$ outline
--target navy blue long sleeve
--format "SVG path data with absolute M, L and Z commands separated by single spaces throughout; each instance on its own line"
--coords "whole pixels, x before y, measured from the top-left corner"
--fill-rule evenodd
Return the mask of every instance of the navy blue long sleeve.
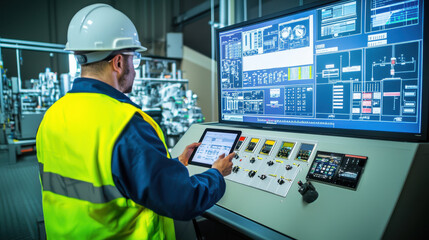
M 128 198 L 141 205 L 148 208 L 161 215 L 180 220 L 187 220 L 199 215 L 209 208 L 221 198 L 225 191 L 225 182 L 223 177 L 217 169 L 210 169 L 206 172 L 189 177 L 189 173 L 187 169 L 177 158 L 173 159 L 167 157 L 165 147 L 153 128 L 140 116 L 136 114 L 127 125 L 117 140 L 112 153 L 112 176 L 115 184 L 124 197 Z M 119 101 L 131 104 L 139 108 L 141 107 L 134 103 L 125 95 L 109 85 L 98 80 L 86 78 L 77 78 L 70 92 L 89 92 L 105 94 Z
M 188 220 L 199 215 L 212 206 L 223 196 L 225 189 L 225 183 L 223 177 L 217 169 L 211 169 L 203 173 L 189 177 L 189 173 L 187 169 L 177 158 L 173 159 L 167 158 L 164 146 L 152 127 L 140 117 L 135 115 L 126 127 L 114 147 L 112 161 L 112 171 L 114 182 L 123 195 L 161 215 L 180 220 Z

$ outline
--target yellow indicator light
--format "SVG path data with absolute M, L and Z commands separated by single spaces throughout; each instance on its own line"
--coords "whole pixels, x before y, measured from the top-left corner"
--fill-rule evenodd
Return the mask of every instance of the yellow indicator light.
M 277 175 L 272 174 L 268 174 L 273 177 L 277 177 Z
M 268 140 L 264 143 L 267 145 L 274 145 L 275 143 L 275 141 L 273 140 Z
M 281 163 L 282 163 L 284 162 L 280 160 L 276 160 L 276 162 Z
M 283 145 L 283 147 L 288 147 L 293 148 L 294 147 L 294 143 L 286 142 L 284 142 Z
M 257 138 L 253 138 L 252 137 L 251 142 L 255 142 L 255 143 L 259 142 L 259 139 Z
M 245 169 L 243 170 L 245 171 L 249 171 L 251 170 Z
M 290 182 L 293 180 L 289 179 L 285 179 Z
M 256 157 L 260 160 L 262 160 L 264 158 L 258 157 Z

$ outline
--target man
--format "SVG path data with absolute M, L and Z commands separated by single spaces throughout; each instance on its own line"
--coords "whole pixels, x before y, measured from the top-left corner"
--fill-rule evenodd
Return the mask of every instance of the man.
M 146 50 L 139 42 L 137 32 L 133 24 L 125 15 L 106 4 L 94 4 L 80 10 L 72 19 L 68 31 L 68 42 L 65 49 L 73 51 L 82 67 L 82 77 L 75 80 L 73 88 L 47 111 L 37 133 L 37 151 L 42 185 L 43 205 L 46 232 L 49 239 L 175 239 L 174 227 L 172 218 L 182 220 L 192 219 L 214 205 L 224 195 L 225 185 L 223 177 L 231 172 L 233 154 L 221 156 L 214 163 L 212 168 L 203 173 L 190 177 L 186 167 L 190 154 L 200 144 L 194 143 L 188 146 L 178 158 L 171 159 L 163 138 L 163 134 L 158 125 L 124 94 L 130 92 L 135 75 L 134 66 L 141 64 L 138 52 Z

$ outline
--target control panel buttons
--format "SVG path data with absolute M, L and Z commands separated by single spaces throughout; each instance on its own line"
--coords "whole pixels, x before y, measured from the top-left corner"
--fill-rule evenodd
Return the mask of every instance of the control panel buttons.
M 255 176 L 256 172 L 255 170 L 251 170 L 248 174 L 249 177 L 252 178 Z
M 254 136 L 248 135 L 244 132 L 247 137 L 240 137 L 237 147 L 234 149 L 235 155 L 233 158 L 233 165 L 231 169 L 231 173 L 226 179 L 275 194 L 281 196 L 285 197 L 301 169 L 303 165 L 305 169 L 309 164 L 303 164 L 303 161 L 309 161 L 309 157 L 313 158 L 313 152 L 316 146 L 316 143 L 289 140 L 286 138 L 271 136 Z M 339 173 L 333 169 L 325 169 L 324 171 L 332 172 L 331 176 L 335 174 L 340 174 L 344 182 L 353 176 L 354 169 L 347 167 L 347 171 Z M 314 174 L 321 174 L 316 168 Z M 347 165 L 352 165 L 352 157 Z

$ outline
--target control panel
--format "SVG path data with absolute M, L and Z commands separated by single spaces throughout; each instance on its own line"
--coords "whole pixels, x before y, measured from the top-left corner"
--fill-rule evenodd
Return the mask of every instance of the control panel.
M 420 179 L 424 179 L 428 163 L 429 143 L 417 143 L 389 141 L 360 138 L 352 138 L 324 135 L 276 131 L 261 129 L 242 128 L 232 125 L 207 123 L 203 124 L 193 124 L 174 148 L 171 153 L 173 157 L 179 156 L 190 143 L 198 141 L 206 128 L 241 130 L 242 134 L 235 148 L 236 156 L 233 160 L 233 171 L 226 177 L 226 191 L 224 197 L 214 206 L 206 212 L 211 217 L 232 226 L 253 239 L 287 239 L 286 236 L 296 239 L 344 239 L 344 235 L 353 240 L 395 238 L 403 224 L 407 224 L 407 229 L 412 229 L 426 219 L 425 211 L 427 207 L 424 201 L 416 201 L 414 196 L 420 196 L 425 184 Z M 207 171 L 206 167 L 188 164 L 189 175 L 194 175 Z M 404 222 L 403 214 L 411 210 L 418 220 L 408 224 L 408 219 Z
M 298 141 L 290 139 L 278 138 L 267 138 L 267 136 L 241 136 L 235 148 L 236 155 L 233 161 L 232 173 L 225 178 L 229 180 L 285 197 L 303 165 L 309 165 L 317 145 L 317 142 L 311 141 Z

